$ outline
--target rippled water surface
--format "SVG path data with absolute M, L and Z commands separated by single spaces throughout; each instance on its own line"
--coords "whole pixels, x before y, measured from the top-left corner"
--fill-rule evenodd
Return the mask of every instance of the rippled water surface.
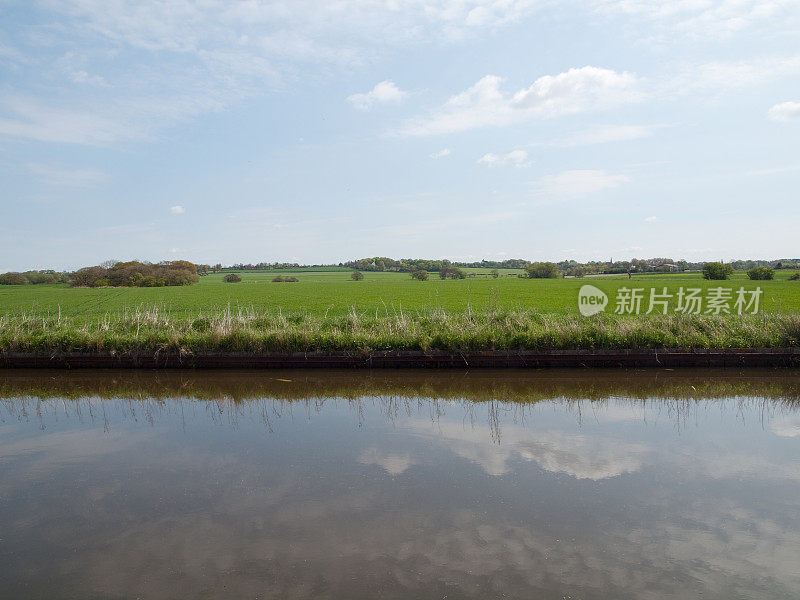
M 95 372 L 0 372 L 0 598 L 577 598 L 800 598 L 800 378 L 788 372 L 443 372 L 143 373 Z

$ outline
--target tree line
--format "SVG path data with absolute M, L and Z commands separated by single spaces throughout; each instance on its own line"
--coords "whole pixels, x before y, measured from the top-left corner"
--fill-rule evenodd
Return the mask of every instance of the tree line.
M 73 287 L 153 287 L 190 285 L 199 282 L 199 266 L 185 260 L 175 260 L 156 263 L 133 261 L 112 261 L 99 265 L 81 268 L 73 272 L 37 271 L 30 271 L 22 273 L 11 272 L 0 275 L 0 284 L 13 285 L 67 283 Z

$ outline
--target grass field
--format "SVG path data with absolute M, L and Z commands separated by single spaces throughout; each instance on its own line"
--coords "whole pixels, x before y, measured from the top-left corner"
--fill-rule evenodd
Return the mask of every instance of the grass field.
M 577 315 L 578 289 L 585 284 L 593 285 L 609 294 L 610 303 L 607 312 L 613 310 L 616 291 L 622 287 L 655 288 L 659 293 L 664 286 L 673 294 L 681 287 L 707 289 L 717 287 L 754 289 L 757 285 L 763 289 L 762 310 L 767 313 L 800 311 L 800 281 L 789 281 L 790 272 L 779 272 L 775 281 L 752 282 L 739 272 L 729 281 L 704 281 L 698 273 L 640 275 L 630 280 L 625 276 L 547 280 L 522 279 L 507 271 L 498 278 L 476 276 L 461 280 L 440 280 L 434 273 L 428 282 L 413 281 L 407 273 L 366 273 L 363 282 L 350 281 L 350 272 L 317 272 L 300 271 L 283 274 L 298 276 L 298 283 L 271 283 L 274 273 L 240 272 L 244 281 L 236 284 L 223 283 L 223 274 L 207 275 L 194 286 L 149 288 L 70 288 L 65 285 L 0 286 L 0 315 L 10 316 L 23 314 L 54 315 L 60 313 L 76 320 L 89 322 L 135 310 L 149 310 L 154 307 L 175 317 L 194 317 L 204 314 L 218 314 L 228 307 L 266 313 L 341 316 L 354 311 L 372 316 L 385 316 L 403 312 L 440 309 L 453 314 L 498 310 L 533 311 L 564 315 Z
M 414 281 L 405 273 L 368 273 L 362 282 L 351 281 L 349 272 L 296 272 L 298 283 L 271 283 L 274 273 L 242 272 L 242 283 L 224 284 L 222 274 L 208 275 L 194 286 L 149 288 L 71 288 L 61 285 L 0 286 L 0 351 L 45 352 L 241 352 L 417 350 L 562 349 L 797 347 L 800 343 L 800 282 L 788 280 L 790 273 L 780 273 L 776 281 L 750 281 L 741 273 L 726 281 L 704 281 L 698 273 L 603 277 L 578 279 L 529 280 L 508 272 L 497 278 L 479 276 L 443 281 L 434 276 L 427 282 Z M 751 290 L 759 286 L 763 289 L 762 310 L 758 315 L 685 315 L 681 314 L 624 316 L 613 315 L 617 290 L 624 287 L 676 293 L 680 287 L 707 290 L 719 287 Z M 605 291 L 610 298 L 606 313 L 585 319 L 577 311 L 578 289 L 587 283 Z

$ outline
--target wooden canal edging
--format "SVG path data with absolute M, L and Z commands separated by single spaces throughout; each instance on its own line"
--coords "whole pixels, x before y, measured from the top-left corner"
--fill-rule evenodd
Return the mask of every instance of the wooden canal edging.
M 761 349 L 661 349 L 608 350 L 510 351 L 489 351 L 458 353 L 435 351 L 376 351 L 367 353 L 347 352 L 271 353 L 260 354 L 238 353 L 118 353 L 0 353 L 0 368 L 55 368 L 70 369 L 89 368 L 150 369 L 257 369 L 312 368 L 562 368 L 604 368 L 625 367 L 678 368 L 715 367 L 730 368 L 753 367 L 800 367 L 800 348 L 765 348 Z

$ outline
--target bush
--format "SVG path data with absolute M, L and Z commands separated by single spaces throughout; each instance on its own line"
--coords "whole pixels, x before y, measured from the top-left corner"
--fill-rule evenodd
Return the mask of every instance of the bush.
M 710 262 L 703 265 L 702 272 L 703 278 L 707 280 L 727 280 L 734 271 L 732 266 L 728 264 L 724 264 L 720 262 Z
M 411 272 L 411 278 L 421 281 L 425 281 L 428 280 L 429 276 L 428 272 L 424 269 L 420 269 Z
M 191 262 L 179 260 L 181 261 L 166 261 L 156 264 L 137 261 L 117 262 L 107 269 L 100 267 L 92 267 L 88 269 L 102 269 L 106 272 L 96 279 L 108 278 L 108 285 L 115 287 L 151 287 L 192 285 L 200 280 L 197 274 L 197 267 Z M 94 285 L 94 283 L 81 283 L 88 274 L 77 275 L 87 269 L 83 269 L 73 276 L 73 285 Z M 96 274 L 100 272 L 91 271 Z
M 490 273 L 490 275 L 494 278 L 498 278 L 500 274 L 498 270 L 499 269 L 492 269 Z
M 360 281 L 364 279 L 364 275 L 361 271 L 355 270 L 351 275 L 351 279 L 355 281 Z
M 465 275 L 462 270 L 457 267 L 450 265 L 443 265 L 439 271 L 439 275 L 441 279 L 464 279 Z
M 800 280 L 800 272 L 797 272 L 795 273 L 789 277 L 789 280 L 793 281 L 797 281 Z
M 559 273 L 558 268 L 556 264 L 551 262 L 536 262 L 526 265 L 525 269 L 528 278 L 559 278 Z
M 24 275 L 20 273 L 14 272 L 9 272 L 0 275 L 0 285 L 24 285 L 29 283 L 28 278 Z
M 750 280 L 772 280 L 774 277 L 774 270 L 770 267 L 763 266 L 753 268 L 747 271 L 747 274 Z
M 223 279 L 224 282 L 229 283 L 237 283 L 242 281 L 242 277 L 235 273 L 231 273 L 226 275 Z
M 299 280 L 298 278 L 293 276 L 287 277 L 283 277 L 279 275 L 272 279 L 272 282 L 298 282 Z

